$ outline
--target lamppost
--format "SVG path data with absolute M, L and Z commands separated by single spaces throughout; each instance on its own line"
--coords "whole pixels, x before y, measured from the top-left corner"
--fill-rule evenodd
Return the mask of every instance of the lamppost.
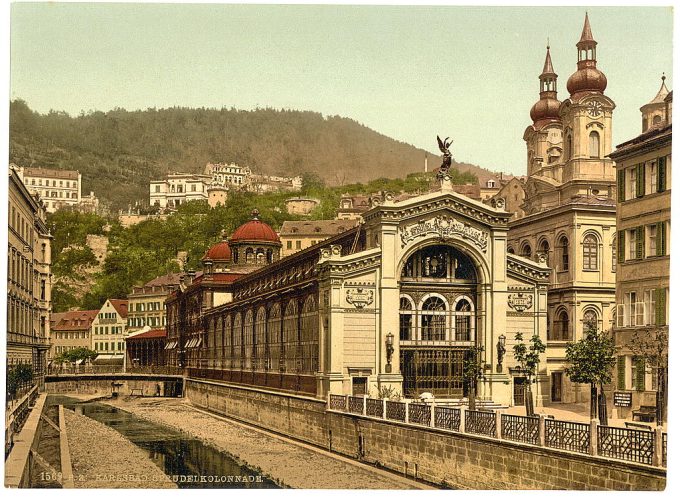
M 500 374 L 503 370 L 502 364 L 504 356 L 506 352 L 505 344 L 506 340 L 506 336 L 502 334 L 498 337 L 497 346 L 497 361 L 496 372 Z
M 391 332 L 386 335 L 386 356 L 387 362 L 385 368 L 385 373 L 392 373 L 392 368 L 391 361 L 394 350 L 394 344 L 393 346 L 394 336 Z

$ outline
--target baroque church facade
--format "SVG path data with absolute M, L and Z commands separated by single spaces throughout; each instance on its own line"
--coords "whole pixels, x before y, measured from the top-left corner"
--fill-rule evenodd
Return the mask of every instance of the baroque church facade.
M 607 78 L 597 67 L 597 47 L 587 14 L 581 36 L 577 44 L 577 69 L 569 78 L 566 85 L 569 95 L 563 102 L 557 99 L 557 78 L 548 46 L 543 70 L 539 77 L 540 85 L 539 99 L 530 112 L 532 123 L 523 133 L 527 149 L 527 168 L 526 197 L 524 205 L 525 217 L 510 222 L 508 251 L 549 266 L 551 270 L 547 307 L 547 383 L 550 389 L 550 402 L 581 402 L 589 400 L 589 390 L 584 386 L 571 383 L 565 373 L 567 342 L 580 340 L 590 327 L 599 330 L 610 330 L 614 318 L 615 300 L 616 244 L 616 204 L 615 200 L 616 170 L 612 160 L 606 156 L 612 151 L 612 116 L 616 104 L 605 94 Z

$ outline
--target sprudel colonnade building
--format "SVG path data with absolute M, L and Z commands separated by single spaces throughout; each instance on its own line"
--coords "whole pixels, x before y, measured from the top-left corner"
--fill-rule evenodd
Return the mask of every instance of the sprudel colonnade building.
M 388 197 L 365 213 L 363 224 L 279 261 L 280 241 L 271 228 L 256 217 L 206 252 L 203 272 L 189 279 L 168 298 L 168 362 L 184 367 L 189 376 L 234 382 L 325 397 L 327 393 L 377 394 L 380 387 L 389 387 L 409 397 L 427 391 L 439 396 L 462 397 L 464 393 L 463 369 L 466 350 L 475 345 L 482 347 L 483 371 L 478 394 L 504 404 L 513 404 L 512 383 L 517 372 L 512 350 L 515 333 L 522 332 L 526 341 L 535 333 L 546 340 L 546 312 L 549 269 L 544 265 L 506 252 L 509 215 L 502 207 L 491 207 L 454 192 L 446 179 L 440 190 L 401 201 Z M 546 378 L 541 378 L 536 400 L 541 404 L 547 397 Z M 505 338 L 505 356 L 498 360 L 499 340 Z

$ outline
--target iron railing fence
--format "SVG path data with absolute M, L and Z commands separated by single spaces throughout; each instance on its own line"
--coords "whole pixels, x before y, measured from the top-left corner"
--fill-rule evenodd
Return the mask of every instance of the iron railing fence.
M 368 416 L 379 417 L 383 417 L 383 401 L 380 399 L 366 398 L 366 413 Z
M 5 458 L 6 460 L 14 444 L 14 437 L 23 427 L 38 396 L 38 386 L 34 385 L 20 397 L 12 401 L 8 401 L 8 405 L 5 416 Z
M 347 408 L 347 400 L 345 395 L 338 395 L 330 394 L 330 405 L 331 409 L 345 411 Z
M 651 465 L 653 464 L 655 448 L 655 435 L 654 431 L 637 430 L 633 429 L 604 426 L 598 426 L 598 455 Z
M 538 445 L 540 440 L 539 435 L 539 418 L 514 415 L 501 414 L 501 438 L 524 443 Z
M 390 420 L 394 420 L 404 422 L 406 419 L 406 403 L 397 401 L 387 401 L 386 406 L 386 418 Z
M 555 420 L 545 420 L 545 445 L 552 448 L 560 449 L 584 453 L 588 453 L 590 448 L 590 428 L 589 424 Z
M 424 425 L 430 425 L 431 417 L 431 409 L 430 405 L 426 404 L 418 404 L 410 403 L 409 406 L 409 422 Z
M 492 412 L 479 411 L 465 410 L 465 432 L 493 437 L 496 437 L 496 414 Z
M 460 426 L 461 416 L 460 409 L 454 408 L 435 406 L 435 427 L 457 431 L 460 431 Z
M 363 414 L 364 408 L 364 397 L 348 396 L 348 412 L 358 414 Z

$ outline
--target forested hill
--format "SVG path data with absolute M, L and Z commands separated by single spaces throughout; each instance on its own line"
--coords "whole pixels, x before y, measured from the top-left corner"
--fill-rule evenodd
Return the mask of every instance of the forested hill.
M 18 165 L 79 170 L 83 176 L 83 194 L 92 190 L 113 209 L 122 208 L 137 200 L 148 201 L 148 181 L 174 171 L 201 172 L 208 162 L 233 162 L 251 167 L 255 172 L 286 176 L 310 173 L 318 175 L 329 185 L 363 182 L 378 178 L 403 178 L 409 173 L 422 170 L 427 152 L 378 133 L 350 119 L 336 116 L 326 118 L 315 112 L 266 109 L 247 111 L 233 109 L 177 108 L 134 111 L 115 109 L 106 113 L 98 111 L 72 117 L 62 112 L 36 113 L 21 99 L 10 103 L 10 161 Z M 489 173 L 479 167 L 453 162 L 453 167 L 476 175 Z M 429 169 L 439 166 L 439 156 L 429 152 Z

